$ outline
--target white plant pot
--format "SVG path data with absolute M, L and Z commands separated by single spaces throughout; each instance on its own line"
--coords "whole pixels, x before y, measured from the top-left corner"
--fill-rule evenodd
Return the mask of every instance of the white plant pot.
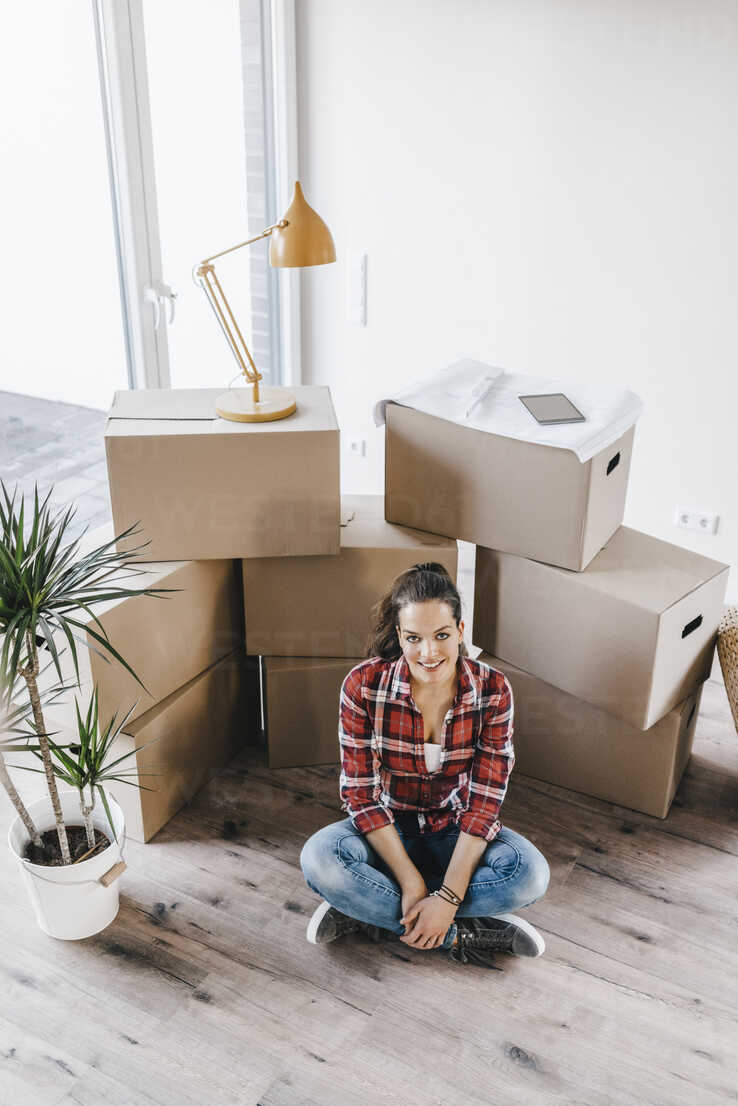
M 107 848 L 89 859 L 72 865 L 48 866 L 32 863 L 22 857 L 30 837 L 20 818 L 16 816 L 9 830 L 8 841 L 11 850 L 17 859 L 41 929 L 52 937 L 69 940 L 86 938 L 102 930 L 114 920 L 119 910 L 119 885 L 117 875 L 107 886 L 99 880 L 122 859 L 125 829 L 123 813 L 119 805 L 107 794 L 117 841 L 113 838 L 104 809 L 98 799 L 92 818 L 95 828 L 103 831 L 112 842 Z M 56 826 L 50 800 L 46 797 L 29 804 L 28 811 L 40 834 Z M 78 791 L 66 790 L 59 793 L 65 825 L 83 824 Z

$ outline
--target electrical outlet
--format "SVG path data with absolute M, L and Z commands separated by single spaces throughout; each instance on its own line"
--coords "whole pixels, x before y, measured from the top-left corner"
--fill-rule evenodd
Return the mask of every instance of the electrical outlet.
M 357 438 L 350 439 L 348 444 L 349 452 L 352 456 L 366 458 L 366 440 Z
M 715 535 L 718 531 L 720 516 L 707 511 L 697 511 L 677 506 L 675 513 L 675 525 L 680 528 L 705 534 Z

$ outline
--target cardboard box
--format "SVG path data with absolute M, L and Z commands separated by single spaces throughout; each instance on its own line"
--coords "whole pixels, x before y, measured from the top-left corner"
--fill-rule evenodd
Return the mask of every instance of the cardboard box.
M 147 841 L 189 801 L 203 785 L 221 770 L 246 743 L 249 711 L 244 690 L 243 654 L 236 652 L 223 659 L 137 719 L 129 729 L 130 736 L 121 735 L 110 754 L 112 759 L 136 748 L 141 750 L 120 767 L 137 769 L 137 780 L 151 791 L 121 783 L 110 783 L 110 790 L 124 811 L 127 835 L 138 841 Z
M 577 570 L 584 569 L 622 522 L 631 457 L 634 427 L 586 463 L 580 462 L 574 452 L 479 431 L 390 402 L 386 408 L 386 459 L 385 484 L 387 520 Z
M 580 573 L 477 547 L 473 640 L 486 651 L 646 731 L 678 704 L 709 676 L 728 575 L 728 566 L 626 527 L 621 527 L 590 565 Z
M 298 411 L 287 419 L 262 423 L 235 423 L 215 416 L 216 389 L 162 389 L 116 392 L 105 435 L 112 510 L 116 534 L 138 522 L 143 537 L 151 540 L 146 559 L 157 561 L 172 559 L 198 560 L 339 553 L 339 433 L 328 387 L 295 387 Z
M 296 658 L 262 657 L 262 700 L 264 712 L 269 768 L 276 768 L 338 763 L 341 759 L 338 732 L 340 691 L 345 676 L 361 660 L 356 658 Z
M 94 650 L 79 643 L 77 648 L 81 687 L 76 697 L 86 701 L 96 681 L 98 687 L 100 716 L 105 722 L 117 711 L 119 717 L 139 700 L 131 719 L 137 718 L 243 643 L 242 588 L 238 561 L 152 562 L 140 567 L 140 574 L 130 578 L 130 586 L 172 588 L 172 593 L 158 597 L 140 596 L 106 602 L 95 609 L 95 614 L 111 643 L 145 684 L 147 691 L 113 658 L 106 662 L 102 648 L 89 634 L 85 635 Z M 65 649 L 61 657 L 62 672 L 66 682 L 75 683 L 73 659 L 65 638 L 55 637 L 57 647 Z M 66 706 L 56 705 L 51 712 L 54 718 L 74 727 L 74 693 L 68 693 Z M 51 667 L 40 681 L 42 689 L 58 684 L 58 675 Z M 81 611 L 79 620 L 100 632 L 100 626 Z M 121 573 L 114 577 L 124 586 Z M 101 536 L 98 544 L 113 536 Z
M 341 549 L 338 556 L 250 559 L 243 562 L 244 593 L 249 653 L 279 656 L 312 657 L 354 657 L 364 655 L 371 626 L 371 609 L 400 574 L 418 562 L 437 561 L 445 565 L 454 581 L 457 573 L 457 542 L 385 522 L 382 496 L 347 496 L 342 499 Z
M 661 818 L 666 817 L 690 755 L 702 692 L 702 685 L 645 733 L 503 661 L 483 652 L 478 659 L 502 671 L 511 683 L 514 703 L 514 743 L 517 772 Z

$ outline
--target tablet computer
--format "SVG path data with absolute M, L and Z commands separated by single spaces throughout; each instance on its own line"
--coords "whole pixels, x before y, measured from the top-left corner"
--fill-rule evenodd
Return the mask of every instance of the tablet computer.
M 519 399 L 539 424 L 545 425 L 581 422 L 586 421 L 585 417 L 563 393 L 552 393 L 550 394 L 520 395 Z

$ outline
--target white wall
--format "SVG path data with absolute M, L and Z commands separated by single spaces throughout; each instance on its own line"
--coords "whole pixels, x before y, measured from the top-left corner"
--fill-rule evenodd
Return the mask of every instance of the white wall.
M 406 381 L 467 355 L 517 371 L 613 381 L 640 393 L 646 406 L 637 431 L 625 521 L 629 525 L 727 562 L 738 559 L 738 386 L 735 378 L 738 331 L 738 5 L 728 0 L 375 0 L 299 0 L 297 7 L 301 173 L 309 199 L 334 230 L 339 265 L 303 275 L 305 381 L 331 384 L 343 435 L 368 438 L 367 460 L 342 457 L 345 489 L 381 492 L 383 485 L 383 435 L 371 423 L 372 401 Z M 368 327 L 351 326 L 346 309 L 346 252 L 354 247 L 368 250 Z M 672 525 L 676 503 L 720 513 L 718 536 L 690 535 Z M 729 595 L 738 601 L 738 580 L 734 571 Z

